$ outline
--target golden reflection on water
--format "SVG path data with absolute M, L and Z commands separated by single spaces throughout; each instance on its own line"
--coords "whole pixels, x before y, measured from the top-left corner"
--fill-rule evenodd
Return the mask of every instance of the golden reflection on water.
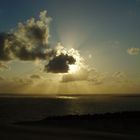
M 56 98 L 61 99 L 78 99 L 78 97 L 74 96 L 56 96 Z

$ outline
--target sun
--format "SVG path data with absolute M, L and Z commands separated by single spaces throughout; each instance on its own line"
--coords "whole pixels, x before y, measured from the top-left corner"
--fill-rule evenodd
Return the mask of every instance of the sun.
M 68 64 L 67 62 L 67 64 L 69 68 L 67 72 L 67 73 L 72 74 L 78 73 L 80 70 L 80 69 L 84 67 L 84 62 L 83 64 L 84 60 L 81 56 L 78 50 L 77 50 L 73 48 L 70 49 L 64 48 L 62 44 L 60 43 L 59 42 L 56 48 L 56 56 L 59 56 L 63 54 L 64 55 L 70 56 L 75 59 L 75 63 L 73 64 Z
M 68 73 L 73 74 L 78 73 L 83 65 L 82 60 L 83 62 L 83 58 L 81 57 L 79 52 L 77 52 L 79 51 L 74 49 L 74 48 L 70 48 L 72 49 L 68 50 L 68 55 L 72 56 L 76 61 L 75 64 L 71 64 L 69 65 L 69 69 Z
M 72 73 L 77 73 L 80 69 L 80 67 L 78 65 L 74 64 L 73 65 L 69 65 L 69 73 L 74 74 Z

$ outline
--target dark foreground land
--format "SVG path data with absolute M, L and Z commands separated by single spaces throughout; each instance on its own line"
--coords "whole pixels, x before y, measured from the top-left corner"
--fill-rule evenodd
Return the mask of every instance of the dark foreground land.
M 23 139 L 29 140 L 33 139 L 34 140 L 42 140 L 40 139 L 47 140 L 99 140 L 140 140 L 140 111 L 135 111 L 137 112 L 133 112 L 111 113 L 102 114 L 90 115 L 80 115 L 82 116 L 77 115 L 61 116 L 52 117 L 48 117 L 44 119 L 39 121 L 27 122 L 19 122 L 9 125 L 1 125 L 0 128 L 0 140 L 6 140 L 10 139 L 15 140 L 25 140 Z

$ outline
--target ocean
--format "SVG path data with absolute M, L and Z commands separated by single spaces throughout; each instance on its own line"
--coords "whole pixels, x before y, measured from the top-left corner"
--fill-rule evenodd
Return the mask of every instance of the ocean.
M 21 121 L 25 121 L 30 120 L 28 121 L 35 120 L 39 120 L 47 117 L 48 116 L 60 116 L 67 115 L 72 114 L 70 115 L 79 114 L 77 115 L 86 114 L 92 114 L 112 112 L 133 111 L 140 111 L 140 95 L 119 95 L 115 94 L 117 95 L 73 95 L 47 96 L 10 96 L 1 96 L 0 99 L 0 123 L 5 123 Z

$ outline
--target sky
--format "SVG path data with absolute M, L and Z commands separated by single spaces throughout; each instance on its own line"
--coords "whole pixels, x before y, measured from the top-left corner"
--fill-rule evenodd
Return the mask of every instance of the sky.
M 140 22 L 140 0 L 70 0 L 26 0 L 22 1 L 16 0 L 1 0 L 0 9 L 0 88 L 0 95 L 13 94 L 70 94 L 75 94 L 118 93 L 129 93 L 131 94 L 140 93 Z

